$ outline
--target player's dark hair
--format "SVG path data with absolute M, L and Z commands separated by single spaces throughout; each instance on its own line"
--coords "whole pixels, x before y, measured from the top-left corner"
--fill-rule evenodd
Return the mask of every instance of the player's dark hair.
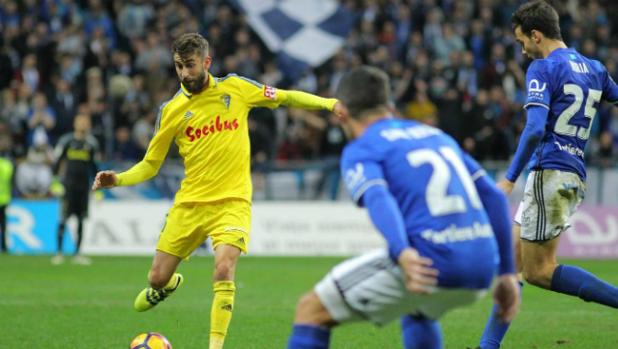
M 390 85 L 388 75 L 383 71 L 377 68 L 368 66 L 361 66 L 352 70 L 344 75 L 341 79 L 337 87 L 336 96 L 347 108 L 352 118 L 360 118 L 368 112 L 382 108 L 388 108 L 390 101 Z
M 180 57 L 184 58 L 197 53 L 204 58 L 207 54 L 208 56 L 209 46 L 208 41 L 202 36 L 198 33 L 187 33 L 182 35 L 175 40 L 173 44 L 172 49 L 173 54 L 177 53 Z
M 536 30 L 544 34 L 544 36 L 550 39 L 562 40 L 559 23 L 559 16 L 555 9 L 550 4 L 543 0 L 535 0 L 521 5 L 513 15 L 511 20 L 514 29 L 519 26 L 523 34 L 530 37 L 532 30 Z

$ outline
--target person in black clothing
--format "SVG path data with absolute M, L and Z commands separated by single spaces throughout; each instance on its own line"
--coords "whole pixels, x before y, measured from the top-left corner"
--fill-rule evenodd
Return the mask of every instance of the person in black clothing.
M 62 245 L 66 222 L 71 215 L 75 215 L 78 221 L 77 232 L 77 238 L 74 263 L 89 265 L 91 260 L 79 254 L 82 238 L 84 218 L 87 216 L 90 187 L 90 178 L 96 174 L 98 170 L 95 160 L 99 148 L 97 140 L 89 133 L 91 126 L 90 117 L 86 115 L 77 115 L 74 120 L 74 131 L 61 137 L 56 146 L 56 162 L 53 170 L 55 175 L 59 174 L 62 167 L 62 183 L 65 189 L 62 201 L 62 208 L 61 219 L 58 227 L 57 238 L 58 245 L 57 255 L 52 258 L 52 264 L 60 264 L 64 261 L 62 254 Z
M 318 199 L 322 193 L 329 182 L 328 193 L 329 200 L 336 200 L 338 195 L 340 178 L 339 159 L 347 140 L 345 133 L 341 125 L 340 121 L 336 115 L 329 115 L 326 120 L 326 124 L 322 132 L 319 148 L 319 155 L 323 168 L 321 176 L 316 185 L 314 193 L 314 199 Z

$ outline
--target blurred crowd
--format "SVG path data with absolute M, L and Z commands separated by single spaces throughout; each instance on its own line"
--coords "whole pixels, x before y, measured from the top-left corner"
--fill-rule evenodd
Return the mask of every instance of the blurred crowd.
M 232 72 L 278 87 L 302 90 L 330 97 L 340 77 L 350 68 L 364 63 L 384 68 L 392 78 L 395 102 L 402 116 L 438 126 L 453 135 L 462 146 L 480 161 L 507 160 L 513 153 L 524 125 L 525 71 L 528 64 L 512 34 L 510 16 L 522 1 L 512 0 L 341 0 L 356 21 L 341 51 L 321 67 L 307 70 L 299 81 L 291 81 L 278 69 L 276 56 L 269 52 L 231 0 L 20 0 L 0 0 L 0 151 L 20 161 L 43 163 L 54 161 L 50 151 L 60 136 L 71 130 L 75 114 L 89 114 L 92 121 L 92 133 L 100 142 L 102 159 L 109 162 L 139 160 L 144 153 L 151 136 L 158 106 L 179 89 L 170 49 L 173 39 L 185 32 L 201 32 L 210 42 L 213 61 L 210 73 L 220 77 Z M 336 119 L 328 115 L 285 109 L 276 110 L 256 109 L 250 119 L 252 155 L 256 169 L 274 160 L 307 160 L 336 158 L 347 140 Z M 567 45 L 604 63 L 614 78 L 618 78 L 618 4 L 611 0 L 566 0 L 553 2 L 560 14 L 562 32 Z M 615 163 L 618 140 L 618 109 L 604 104 L 595 119 L 588 154 L 589 161 L 604 167 Z

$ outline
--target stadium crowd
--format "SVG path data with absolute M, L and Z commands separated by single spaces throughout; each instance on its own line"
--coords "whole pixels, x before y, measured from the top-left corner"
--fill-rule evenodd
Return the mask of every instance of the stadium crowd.
M 512 33 L 510 17 L 520 0 L 341 0 L 356 21 L 341 51 L 321 67 L 307 70 L 299 81 L 291 81 L 278 69 L 276 58 L 253 31 L 233 1 L 219 0 L 112 0 L 0 0 L 0 152 L 26 164 L 47 166 L 54 159 L 51 150 L 61 135 L 71 130 L 75 114 L 91 115 L 93 134 L 100 143 L 103 160 L 110 162 L 140 159 L 148 145 L 159 105 L 179 90 L 169 45 L 182 32 L 200 32 L 209 40 L 214 61 L 210 71 L 215 77 L 236 73 L 276 87 L 299 89 L 330 97 L 342 74 L 352 67 L 367 63 L 385 69 L 392 78 L 395 102 L 403 117 L 416 119 L 438 126 L 452 135 L 479 161 L 507 160 L 512 154 L 525 121 L 523 109 L 526 61 Z M 250 124 L 253 162 L 258 166 L 274 159 L 299 161 L 337 157 L 345 142 L 345 136 L 335 118 L 297 110 L 279 110 L 255 109 Z M 613 78 L 618 78 L 618 28 L 612 25 L 618 17 L 618 4 L 608 0 L 556 0 L 565 42 L 585 55 L 603 61 Z M 594 122 L 587 160 L 601 166 L 614 166 L 618 142 L 618 109 L 602 105 Z

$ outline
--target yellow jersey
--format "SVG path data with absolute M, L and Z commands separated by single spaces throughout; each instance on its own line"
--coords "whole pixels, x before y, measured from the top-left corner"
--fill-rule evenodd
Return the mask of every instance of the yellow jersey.
M 282 105 L 307 109 L 326 109 L 332 111 L 337 100 L 330 98 L 323 98 L 304 92 L 277 89 L 231 73 L 222 79 L 208 75 L 208 85 L 201 92 L 191 94 L 182 86 L 173 98 L 161 105 L 155 127 L 155 132 L 143 160 L 125 172 L 118 174 L 118 185 L 123 186 L 136 184 L 149 179 L 156 175 L 166 156 L 173 139 L 184 162 L 185 176 L 175 198 L 175 203 L 190 202 L 210 202 L 232 198 L 238 198 L 251 202 L 252 188 L 250 173 L 250 148 L 248 124 L 247 120 L 250 109 L 254 107 L 262 107 L 275 108 Z

